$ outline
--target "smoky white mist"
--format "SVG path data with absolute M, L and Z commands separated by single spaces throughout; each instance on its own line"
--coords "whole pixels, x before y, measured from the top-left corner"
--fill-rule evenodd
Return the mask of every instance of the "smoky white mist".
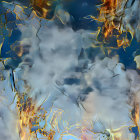
M 103 132 L 107 129 L 116 129 L 122 127 L 126 127 L 123 131 L 126 133 L 122 135 L 126 140 L 129 136 L 128 126 L 134 123 L 130 120 L 131 116 L 130 112 L 132 108 L 130 101 L 130 96 L 133 103 L 133 97 L 137 95 L 136 91 L 132 92 L 135 85 L 138 89 L 137 92 L 139 91 L 139 80 L 134 81 L 136 73 L 125 69 L 124 65 L 118 62 L 118 57 L 110 58 L 98 58 L 98 53 L 94 61 L 89 59 L 87 54 L 83 48 L 85 48 L 81 45 L 88 45 L 92 42 L 85 43 L 82 35 L 83 31 L 79 31 L 75 32 L 69 27 L 59 29 L 56 24 L 51 27 L 47 27 L 42 26 L 38 32 L 38 36 L 40 40 L 38 44 L 31 46 L 30 53 L 25 57 L 29 57 L 32 61 L 32 66 L 26 70 L 24 74 L 24 78 L 28 83 L 31 87 L 30 96 L 37 101 L 37 105 L 40 105 L 46 98 L 46 102 L 42 105 L 48 112 L 52 108 L 59 109 L 63 110 L 62 119 L 68 121 L 70 125 L 79 123 L 79 121 L 82 125 L 85 120 L 89 122 L 99 121 L 101 120 L 105 128 L 97 131 Z M 67 81 L 73 79 L 72 83 Z M 90 128 L 89 123 L 85 124 Z M 31 42 L 35 42 L 34 38 Z M 137 85 L 133 84 L 137 82 Z M 140 76 L 137 74 L 138 78 Z M 80 52 L 83 51 L 83 54 Z
M 59 125 L 62 131 L 66 126 L 80 124 L 80 126 L 85 126 L 102 135 L 107 130 L 114 130 L 123 127 L 122 130 L 122 139 L 134 139 L 134 137 L 131 138 L 129 132 L 128 127 L 133 125 L 130 112 L 135 98 L 139 99 L 140 88 L 140 75 L 134 70 L 126 70 L 123 64 L 119 63 L 117 56 L 110 58 L 104 56 L 98 48 L 94 48 L 92 53 L 95 55 L 94 59 L 90 59 L 88 54 L 85 50 L 96 44 L 93 44 L 95 36 L 90 33 L 93 31 L 87 31 L 83 30 L 75 31 L 70 27 L 64 26 L 59 27 L 56 21 L 47 21 L 36 17 L 33 12 L 27 20 L 27 16 L 18 15 L 25 20 L 24 25 L 18 25 L 18 27 L 22 33 L 21 41 L 21 45 L 25 46 L 29 45 L 29 53 L 22 56 L 22 61 L 16 69 L 14 69 L 16 88 L 21 95 L 26 91 L 28 92 L 28 96 L 32 98 L 38 108 L 41 104 L 47 112 L 59 109 L 62 113 L 62 118 Z M 0 130 L 0 140 L 6 140 L 10 137 L 11 140 L 20 139 L 17 135 L 16 129 L 14 124 L 16 123 L 16 110 L 14 105 L 9 107 L 8 105 L 13 101 L 15 93 L 11 88 L 11 81 L 8 87 L 5 83 L 8 83 L 10 70 L 4 72 L 5 78 L 1 83 L 3 83 L 1 89 L 8 88 L 4 90 L 5 95 L 0 95 L 3 97 L 0 103 Z M 78 136 L 82 133 L 77 130 L 77 134 L 73 133 Z M 22 11 L 18 6 L 15 10 Z M 70 123 L 64 125 L 63 121 Z M 90 135 L 88 139 L 94 139 Z M 99 139 L 98 134 L 95 139 Z M 27 90 L 27 86 L 31 89 Z M 94 124 L 92 128 L 90 125 Z M 7 103 L 6 106 L 3 104 Z M 13 129 L 14 126 L 15 131 Z

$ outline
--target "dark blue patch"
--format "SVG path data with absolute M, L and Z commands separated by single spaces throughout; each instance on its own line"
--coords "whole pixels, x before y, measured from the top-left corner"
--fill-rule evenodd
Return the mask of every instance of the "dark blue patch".
M 9 37 L 9 41 L 10 45 L 14 43 L 15 41 L 19 41 L 21 36 L 21 34 L 20 30 L 16 29 L 17 30 L 13 30 L 10 38 Z
M 16 21 L 16 15 L 14 13 L 10 12 L 9 11 L 6 15 L 7 21 L 8 22 Z
M 130 130 L 130 132 L 134 133 L 135 136 L 135 140 L 139 138 L 139 131 L 137 126 L 129 128 Z
M 133 55 L 134 51 L 138 50 L 139 48 L 140 50 L 139 46 L 140 48 L 140 41 L 139 43 L 135 40 L 137 39 L 133 39 L 131 43 L 130 47 L 128 47 L 124 50 L 125 49 L 121 48 L 117 51 L 120 59 L 120 62 L 124 64 L 126 68 L 131 68 L 136 69 L 136 63 L 134 61 L 134 56 Z
M 76 84 L 80 84 L 80 80 L 76 78 L 66 78 L 65 80 L 64 78 L 64 83 L 69 85 Z

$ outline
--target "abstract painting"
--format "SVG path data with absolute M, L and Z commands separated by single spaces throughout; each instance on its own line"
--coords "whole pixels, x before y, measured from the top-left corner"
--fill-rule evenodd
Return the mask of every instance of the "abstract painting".
M 0 140 L 140 140 L 140 46 L 140 0 L 4 0 L 0 2 Z

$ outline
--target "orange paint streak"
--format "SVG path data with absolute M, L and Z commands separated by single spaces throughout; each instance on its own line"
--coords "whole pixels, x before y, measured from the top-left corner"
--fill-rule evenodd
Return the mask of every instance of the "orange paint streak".
M 48 14 L 48 12 L 52 10 L 52 5 L 54 0 L 49 1 L 51 0 L 30 0 L 34 10 L 37 14 L 38 15 L 41 17 L 46 18 L 46 17 Z
M 37 108 L 35 104 L 34 102 L 33 104 L 32 98 L 27 97 L 27 95 L 23 95 L 18 97 L 17 105 L 19 113 L 18 115 L 19 115 L 18 127 L 20 138 L 21 136 L 21 140 L 30 140 L 32 138 L 36 138 L 37 136 L 36 137 L 36 132 L 39 132 L 41 135 L 45 136 L 48 140 L 52 140 L 54 139 L 55 131 L 51 130 L 48 132 L 44 131 L 43 129 L 39 128 L 39 123 L 41 120 L 45 120 L 46 114 L 47 112 L 42 109 L 43 108 L 39 107 Z M 35 133 L 30 130 L 34 127 L 32 126 L 38 126 L 38 128 Z M 41 110 L 45 112 L 43 113 L 39 113 L 42 111 Z M 26 98 L 28 99 L 25 99 Z
M 117 41 L 118 47 L 124 46 L 122 47 L 125 48 L 128 46 L 129 46 L 130 42 L 127 38 L 124 38 L 121 40 L 118 39 Z
M 119 25 L 115 25 L 117 24 L 113 21 L 115 20 L 116 10 L 119 8 L 122 1 L 120 0 L 103 0 L 103 3 L 100 9 L 99 20 L 99 21 L 104 22 L 103 33 L 105 38 L 108 38 L 106 37 L 111 36 L 114 29 L 118 29 L 119 31 Z
M 139 105 L 140 104 L 136 103 L 134 105 L 134 114 L 132 120 L 133 120 L 135 124 L 138 128 L 139 130 Z
M 91 18 L 100 22 L 104 22 L 103 23 L 102 29 L 99 32 L 103 34 L 103 38 L 104 36 L 105 40 L 111 38 L 109 37 L 115 36 L 117 40 L 118 47 L 124 46 L 123 47 L 125 48 L 130 45 L 130 40 L 126 39 L 128 38 L 118 39 L 121 34 L 123 33 L 127 34 L 128 31 L 131 35 L 133 39 L 133 35 L 132 31 L 128 30 L 129 29 L 124 29 L 122 23 L 123 14 L 125 9 L 122 8 L 123 0 L 102 0 L 102 5 L 101 3 L 100 8 L 98 8 L 99 12 L 99 14 L 98 18 L 96 18 L 92 16 L 91 17 Z M 118 10 L 122 9 L 121 12 Z M 116 34 L 117 32 L 117 36 Z

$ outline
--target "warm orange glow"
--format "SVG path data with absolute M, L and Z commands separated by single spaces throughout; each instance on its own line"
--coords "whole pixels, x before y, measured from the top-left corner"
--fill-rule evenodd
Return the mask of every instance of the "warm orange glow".
M 138 103 L 134 103 L 134 107 L 132 117 L 132 119 L 134 123 L 138 128 L 139 131 L 139 104 Z
M 117 29 L 119 32 L 119 29 L 120 25 L 116 23 L 118 22 L 115 20 L 116 12 L 117 9 L 120 8 L 120 3 L 121 5 L 122 0 L 102 0 L 103 2 L 103 3 L 100 9 L 100 12 L 98 20 L 101 22 L 104 22 L 104 26 L 103 30 L 104 34 L 104 37 L 107 38 L 107 37 L 112 35 L 113 29 Z
M 18 97 L 17 105 L 19 113 L 19 117 L 18 126 L 19 134 L 21 138 L 21 140 L 30 140 L 32 138 L 37 138 L 35 131 L 34 134 L 31 130 L 32 127 L 34 126 L 38 126 L 38 129 L 36 131 L 37 133 L 37 131 L 43 135 L 43 136 L 47 137 L 48 140 L 53 140 L 53 135 L 54 137 L 55 132 L 51 130 L 48 132 L 44 131 L 43 129 L 39 128 L 39 123 L 40 121 L 45 119 L 45 116 L 47 112 L 46 112 L 40 107 L 37 108 L 35 104 L 34 102 L 33 104 L 32 98 L 27 97 L 27 95 L 23 95 Z M 42 111 L 44 113 L 39 113 Z
M 118 38 L 117 43 L 118 47 L 124 46 L 122 47 L 125 48 L 128 46 L 129 46 L 130 43 L 128 39 L 126 38 L 121 39 L 123 40 L 119 40 Z
M 31 136 L 31 134 L 30 130 L 32 127 L 32 122 L 35 121 L 36 121 L 36 115 L 35 117 L 36 109 L 34 108 L 34 104 L 33 106 L 31 98 L 28 98 L 25 102 L 25 96 L 21 96 L 23 97 L 20 97 L 17 103 L 17 106 L 19 110 L 19 127 L 18 125 L 19 129 L 19 133 L 21 138 L 21 140 L 29 140 Z
M 51 131 L 48 136 L 48 140 L 54 140 L 55 131 Z
M 44 18 L 46 18 L 47 15 L 50 10 L 52 10 L 52 5 L 54 0 L 30 0 L 33 7 L 33 8 L 37 14 Z
M 98 31 L 102 33 L 105 39 L 105 40 L 113 36 L 116 36 L 117 41 L 118 45 L 118 47 L 122 47 L 121 46 L 125 47 L 129 46 L 130 42 L 131 41 L 127 39 L 127 37 L 120 40 L 121 39 L 118 39 L 121 34 L 123 33 L 127 34 L 127 32 L 131 32 L 130 33 L 133 39 L 133 31 L 128 30 L 123 28 L 122 21 L 123 16 L 122 18 L 122 16 L 124 12 L 125 9 L 122 8 L 122 6 L 123 0 L 102 0 L 102 4 L 101 4 L 99 9 L 97 10 L 99 10 L 99 14 L 98 18 L 96 18 L 92 16 L 90 17 L 93 18 L 95 20 L 100 21 L 98 22 L 103 22 L 103 25 L 102 30 Z M 123 10 L 120 11 L 120 9 L 123 9 Z

